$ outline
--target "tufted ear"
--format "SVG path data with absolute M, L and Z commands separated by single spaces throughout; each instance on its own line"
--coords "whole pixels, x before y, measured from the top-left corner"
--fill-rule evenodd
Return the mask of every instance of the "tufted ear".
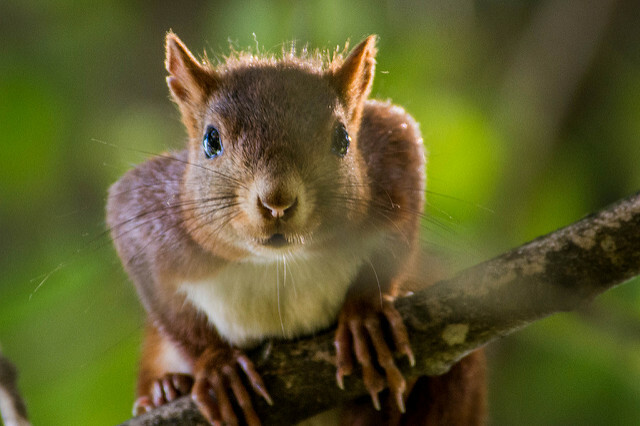
M 366 100 L 370 92 L 373 81 L 375 66 L 375 57 L 377 50 L 375 45 L 377 37 L 372 34 L 351 51 L 343 63 L 331 69 L 330 74 L 331 83 L 346 104 L 350 120 L 359 119 L 364 101 Z
M 187 130 L 191 133 L 205 101 L 217 85 L 217 79 L 214 71 L 199 63 L 179 38 L 174 33 L 169 32 L 166 37 L 166 55 L 165 66 L 170 75 L 167 78 L 167 83 L 173 98 L 180 108 Z

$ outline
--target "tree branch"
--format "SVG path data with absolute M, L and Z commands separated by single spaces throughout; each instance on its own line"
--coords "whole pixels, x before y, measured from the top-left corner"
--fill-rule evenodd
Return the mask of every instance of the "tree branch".
M 470 352 L 499 337 L 505 336 L 555 312 L 573 310 L 606 290 L 640 274 L 640 192 L 576 223 L 458 273 L 453 279 L 441 281 L 408 297 L 400 299 L 395 303 L 406 322 L 417 363 L 412 369 L 401 359 L 400 368 L 407 377 L 443 374 L 456 362 Z M 255 398 L 256 411 L 265 424 L 289 424 L 366 393 L 357 373 L 347 379 L 345 392 L 336 387 L 333 341 L 333 330 L 297 341 L 270 342 L 251 354 L 274 400 L 273 408 Z M 207 424 L 188 398 L 182 398 L 152 412 L 129 421 L 127 425 Z
M 11 361 L 0 352 L 0 420 L 0 424 L 7 426 L 30 426 L 27 416 L 26 406 L 22 398 L 17 385 L 18 373 L 16 368 Z

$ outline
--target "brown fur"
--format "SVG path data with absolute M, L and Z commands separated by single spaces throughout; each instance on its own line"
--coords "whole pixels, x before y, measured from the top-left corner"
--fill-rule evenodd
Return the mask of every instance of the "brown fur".
M 167 83 L 183 117 L 189 138 L 187 150 L 158 156 L 130 171 L 110 189 L 106 216 L 119 254 L 136 287 L 150 318 L 141 365 L 138 396 L 148 395 L 153 382 L 173 370 L 168 359 L 180 359 L 177 364 L 190 366 L 182 373 L 209 374 L 197 370 L 226 353 L 229 357 L 238 351 L 202 311 L 181 290 L 183 283 L 215 278 L 224 268 L 272 256 L 264 241 L 280 233 L 294 249 L 300 247 L 310 254 L 342 250 L 364 260 L 349 287 L 341 319 L 367 315 L 382 294 L 395 296 L 404 276 L 412 268 L 424 196 L 424 153 L 418 125 L 404 110 L 389 103 L 368 100 L 375 67 L 375 37 L 369 37 L 345 58 L 337 54 L 330 63 L 288 55 L 280 60 L 239 54 L 218 67 L 197 61 L 174 34 L 167 35 Z M 483 416 L 481 355 L 466 358 L 448 374 L 440 378 L 419 380 L 415 387 L 421 394 L 409 396 L 406 419 L 424 418 L 433 421 L 453 419 L 476 425 Z M 216 125 L 223 142 L 224 153 L 211 161 L 202 154 L 202 137 L 209 125 Z M 342 123 L 352 138 L 347 155 L 339 159 L 329 151 L 336 123 Z M 283 219 L 271 217 L 265 203 L 289 205 L 296 203 Z M 202 356 L 213 351 L 216 356 L 206 361 Z M 377 241 L 376 247 L 365 247 L 366 241 Z M 172 348 L 172 357 L 167 358 L 167 347 Z
M 391 397 L 385 401 L 382 412 L 374 410 L 368 398 L 363 397 L 344 408 L 340 425 L 345 426 L 419 426 L 462 425 L 468 426 L 481 425 L 486 422 L 485 358 L 484 353 L 480 350 L 469 355 L 451 368 L 449 372 L 441 376 L 435 377 L 421 377 L 411 385 L 406 405 L 406 412 L 403 416 L 395 406 Z

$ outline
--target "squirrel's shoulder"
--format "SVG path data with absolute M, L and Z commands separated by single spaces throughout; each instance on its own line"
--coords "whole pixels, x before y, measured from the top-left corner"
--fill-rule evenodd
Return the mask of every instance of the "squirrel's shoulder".
M 403 140 L 417 145 L 422 146 L 422 139 L 418 123 L 412 116 L 401 107 L 389 101 L 371 100 L 367 100 L 364 105 L 361 127 L 360 128 L 359 139 L 369 142 L 373 139 L 384 139 Z
M 159 154 L 130 170 L 109 188 L 107 207 L 107 221 L 112 231 L 118 231 L 113 228 L 128 228 L 127 224 L 139 226 L 140 221 L 151 221 L 156 217 L 168 217 L 174 214 L 179 214 L 180 195 L 183 176 L 188 161 L 187 151 Z
M 358 135 L 358 144 L 368 166 L 370 177 L 375 178 L 392 177 L 396 180 L 423 181 L 426 155 L 419 126 L 415 119 L 401 107 L 388 101 L 368 100 L 364 106 L 361 125 Z

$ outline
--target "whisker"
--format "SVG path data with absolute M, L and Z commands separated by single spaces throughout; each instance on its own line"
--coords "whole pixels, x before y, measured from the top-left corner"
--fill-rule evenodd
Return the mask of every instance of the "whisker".
M 366 259 L 370 266 L 373 272 L 376 279 L 376 281 L 379 293 L 380 305 L 382 309 L 383 306 L 383 296 L 380 282 L 375 268 L 373 264 L 369 258 L 366 258 Z
M 123 221 L 111 227 L 102 233 L 102 235 L 115 232 L 114 239 L 119 238 L 139 228 L 152 222 L 172 215 L 178 213 L 178 208 L 180 212 L 187 212 L 197 210 L 205 206 L 209 202 L 205 200 L 200 202 L 196 201 L 167 206 L 163 206 L 162 208 L 146 211 Z M 119 232 L 120 229 L 134 222 L 134 227 L 123 232 Z M 161 212 L 165 214 L 153 216 L 141 222 L 138 222 L 139 220 L 155 213 L 159 213 Z M 218 207 L 220 209 L 227 208 L 234 205 L 223 205 Z M 189 208 L 184 208 L 187 206 L 192 206 Z
M 495 215 L 495 211 L 487 207 L 483 206 L 479 204 L 470 202 L 454 196 L 448 195 L 442 193 L 436 192 L 430 190 L 426 190 L 426 194 L 444 198 L 464 204 L 487 212 Z
M 175 156 L 167 154 L 160 154 L 128 147 L 124 147 L 97 139 L 93 138 L 90 140 L 113 148 L 124 149 L 133 152 L 150 156 L 154 158 L 161 158 L 174 161 L 202 169 L 206 171 L 214 174 L 245 189 L 247 188 L 242 180 L 208 167 L 175 157 Z
M 222 221 L 220 222 L 217 227 L 210 229 L 208 233 L 206 234 L 206 238 L 211 240 L 215 239 L 224 227 L 227 226 L 230 221 L 237 217 L 239 213 L 235 211 L 231 210 L 219 216 L 217 219 Z M 188 233 L 193 233 L 211 224 L 210 223 L 204 222 L 198 226 L 194 228 L 188 228 Z M 200 217 L 204 216 L 207 213 L 203 213 Z
M 61 263 L 52 270 L 45 274 L 44 275 L 44 276 L 39 283 L 30 294 L 28 300 L 31 301 L 31 300 L 34 295 L 51 276 L 58 271 L 63 268 L 69 265 L 69 263 L 63 263 L 65 262 Z
M 276 282 L 277 304 L 277 308 L 283 337 L 286 337 L 283 319 L 281 309 L 280 287 L 279 282 L 279 271 L 280 259 L 278 259 L 276 263 Z

